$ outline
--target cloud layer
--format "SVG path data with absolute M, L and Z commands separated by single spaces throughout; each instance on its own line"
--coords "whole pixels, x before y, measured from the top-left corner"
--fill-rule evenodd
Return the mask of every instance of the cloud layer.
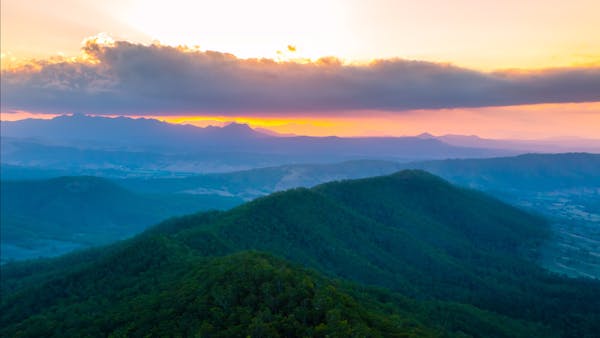
M 368 110 L 398 111 L 416 109 L 498 106 L 524 104 L 570 102 L 600 101 L 600 68 L 568 68 L 521 72 L 507 71 L 492 73 L 484 73 L 445 64 L 397 59 L 377 60 L 365 65 L 347 65 L 334 58 L 325 58 L 310 63 L 278 62 L 268 59 L 240 59 L 230 54 L 208 51 L 204 52 L 159 45 L 144 45 L 118 41 L 108 45 L 89 40 L 83 49 L 89 59 L 72 62 L 38 62 L 30 67 L 2 71 L 2 111 L 22 110 L 52 113 L 79 112 L 102 114 L 190 114 L 204 112 L 225 114 L 230 113 L 337 113 Z

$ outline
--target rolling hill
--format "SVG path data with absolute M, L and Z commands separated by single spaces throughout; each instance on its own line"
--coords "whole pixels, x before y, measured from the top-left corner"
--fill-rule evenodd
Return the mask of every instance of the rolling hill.
M 158 225 L 132 240 L 104 249 L 70 255 L 60 259 L 7 265 L 2 269 L 3 305 L 3 327 L 11 324 L 8 334 L 36 323 L 51 328 L 53 314 L 103 303 L 102 299 L 89 299 L 100 287 L 110 287 L 123 305 L 108 311 L 116 317 L 136 304 L 161 304 L 160 297 L 185 299 L 186 289 L 198 295 L 200 302 L 196 309 L 202 310 L 206 284 L 183 287 L 191 268 L 176 266 L 195 260 L 229 260 L 228 255 L 255 250 L 270 253 L 316 270 L 330 278 L 342 278 L 364 285 L 383 287 L 378 298 L 365 291 L 367 300 L 386 303 L 392 311 L 413 315 L 426 327 L 442 330 L 452 327 L 451 332 L 471 336 L 533 336 L 532 331 L 542 336 L 591 337 L 600 330 L 600 285 L 597 281 L 569 279 L 550 274 L 533 263 L 539 244 L 548 237 L 548 228 L 545 221 L 478 192 L 456 187 L 437 177 L 421 171 L 404 171 L 388 176 L 324 184 L 311 189 L 294 189 L 260 198 L 225 212 L 202 213 L 169 220 Z M 212 295 L 226 298 L 241 291 L 236 278 L 228 278 L 222 289 Z M 177 310 L 179 300 L 164 307 L 156 307 L 162 314 L 184 321 L 186 311 Z M 105 328 L 103 319 L 94 323 L 93 317 L 76 320 L 70 327 Z M 148 325 L 159 325 L 162 320 L 152 321 L 158 314 L 146 310 L 139 319 Z M 487 322 L 481 318 L 488 318 L 487 323 L 506 323 L 507 332 L 487 325 L 485 331 L 473 322 Z M 254 292 L 245 291 L 239 296 L 232 296 L 237 301 L 253 297 Z M 252 270 L 235 274 L 245 280 L 252 279 Z M 49 295 L 40 301 L 42 306 L 32 307 L 38 294 Z M 244 318 L 261 318 L 256 310 L 250 310 Z M 203 273 L 203 279 L 211 280 L 218 271 Z M 107 283 L 97 284 L 94 276 L 106 276 Z M 217 312 L 227 310 L 227 302 L 215 306 Z M 160 245 L 160 249 L 149 249 L 144 246 Z M 98 317 L 107 316 L 100 306 Z M 230 269 L 245 271 L 240 265 Z M 159 283 L 162 279 L 170 281 L 165 285 Z M 191 319 L 193 325 L 201 324 Z
M 362 178 L 390 174 L 401 169 L 403 165 L 395 162 L 372 160 L 359 160 L 328 164 L 295 164 L 253 169 L 224 173 L 215 173 L 176 178 L 135 178 L 113 179 L 119 184 L 131 190 L 146 193 L 212 193 L 230 196 L 237 196 L 248 200 L 277 191 L 300 187 L 310 187 L 330 181 L 355 178 Z
M 402 163 L 388 161 L 366 160 L 349 161 L 330 164 L 295 164 L 224 173 L 197 175 L 181 178 L 128 178 L 115 180 L 120 184 L 135 191 L 156 193 L 175 192 L 213 191 L 245 198 L 251 198 L 286 189 L 300 187 L 310 187 L 330 181 L 345 179 L 351 179 L 390 174 L 403 169 L 422 169 L 444 178 L 456 184 L 485 191 L 506 193 L 527 191 L 536 192 L 592 187 L 600 187 L 600 154 L 578 153 L 566 153 L 564 154 L 528 154 L 511 157 L 504 157 L 484 159 L 458 159 Z

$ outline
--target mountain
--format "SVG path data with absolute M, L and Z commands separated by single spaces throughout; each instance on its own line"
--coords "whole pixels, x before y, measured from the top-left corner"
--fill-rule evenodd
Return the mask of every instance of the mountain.
M 246 125 L 233 123 L 223 127 L 200 127 L 172 124 L 150 119 L 114 118 L 74 115 L 70 116 L 60 116 L 50 120 L 36 120 L 32 119 L 10 122 L 2 122 L 2 163 L 10 165 L 35 166 L 42 169 L 77 170 L 84 168 L 115 169 L 135 173 L 152 171 L 159 172 L 194 172 L 229 171 L 293 163 L 329 163 L 339 161 L 362 159 L 373 159 L 403 161 L 423 159 L 485 157 L 514 154 L 508 151 L 452 146 L 436 139 L 423 139 L 416 137 L 368 137 L 356 138 L 289 136 L 274 136 L 259 132 Z M 54 158 L 43 154 L 59 154 Z M 73 176 L 83 172 L 72 172 Z
M 199 142 L 220 143 L 232 144 L 243 140 L 268 136 L 253 130 L 244 124 L 231 123 L 223 127 L 216 127 L 210 126 L 203 128 L 190 125 L 171 124 L 153 119 L 143 118 L 136 119 L 124 117 L 109 118 L 105 117 L 96 117 L 78 114 L 72 115 L 62 115 L 49 120 L 31 119 L 16 121 L 2 121 L 2 137 L 24 138 L 60 142 L 67 144 L 75 143 L 80 146 L 111 146 L 118 147 L 167 149 L 171 147 Z
M 442 141 L 448 144 L 456 146 L 495 149 L 507 149 L 528 152 L 556 153 L 561 152 L 600 152 L 600 139 L 566 138 L 557 138 L 530 140 L 492 139 L 481 138 L 475 135 L 450 135 L 435 136 L 428 134 L 430 138 L 434 138 Z
M 1 191 L 1 215 L 2 261 L 60 254 L 78 248 L 110 242 L 137 234 L 149 226 L 166 218 L 206 209 L 226 208 L 239 204 L 240 200 L 235 198 L 216 196 L 167 194 L 137 194 L 123 188 L 105 179 L 94 177 L 62 177 L 46 180 L 18 181 L 2 181 L 0 185 Z
M 6 265 L 2 270 L 3 280 L 2 327 L 10 327 L 8 334 L 30 327 L 52 328 L 54 316 L 100 304 L 99 315 L 75 320 L 73 325 L 64 327 L 112 330 L 103 320 L 96 322 L 92 319 L 112 315 L 117 317 L 132 306 L 139 306 L 141 320 L 151 326 L 160 324 L 156 316 L 165 315 L 199 325 L 193 318 L 210 318 L 204 316 L 188 318 L 178 304 L 193 304 L 183 300 L 189 291 L 197 296 L 199 312 L 205 307 L 203 287 L 219 271 L 199 273 L 201 283 L 186 283 L 186 271 L 196 271 L 188 265 L 180 268 L 173 267 L 200 259 L 228 259 L 227 255 L 253 250 L 260 250 L 317 270 L 324 274 L 371 286 L 383 287 L 379 297 L 371 296 L 371 291 L 361 291 L 372 304 L 385 303 L 390 312 L 406 310 L 427 327 L 446 329 L 452 327 L 452 335 L 483 336 L 539 336 L 591 337 L 600 330 L 600 282 L 584 279 L 570 279 L 550 274 L 534 262 L 540 244 L 549 238 L 549 228 L 545 220 L 510 206 L 479 192 L 458 187 L 423 171 L 403 171 L 389 176 L 329 183 L 310 189 L 300 188 L 272 194 L 224 212 L 201 213 L 163 222 L 133 240 L 102 250 L 68 256 L 55 260 Z M 229 312 L 230 300 L 277 304 L 250 291 L 239 291 L 238 278 L 252 281 L 254 274 L 233 263 L 231 269 L 239 271 L 211 295 L 216 304 L 211 313 Z M 114 310 L 102 310 L 102 304 L 112 303 L 101 298 L 89 298 L 100 289 L 109 289 L 122 304 Z M 497 327 L 480 330 L 474 322 L 487 317 L 492 324 L 506 322 L 508 331 L 501 332 Z M 260 314 L 250 309 L 244 317 L 254 321 Z M 160 303 L 174 296 L 174 302 Z M 260 290 L 273 290 L 267 284 Z

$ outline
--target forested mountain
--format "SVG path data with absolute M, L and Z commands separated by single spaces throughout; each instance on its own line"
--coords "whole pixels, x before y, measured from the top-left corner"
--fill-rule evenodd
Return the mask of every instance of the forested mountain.
M 321 322 L 344 323 L 359 336 L 368 336 L 366 328 L 387 337 L 388 323 L 397 329 L 407 329 L 402 318 L 415 319 L 413 336 L 450 334 L 485 337 L 540 336 L 593 337 L 600 329 L 600 283 L 592 280 L 568 279 L 550 274 L 531 261 L 539 244 L 549 234 L 545 220 L 514 208 L 479 192 L 458 188 L 439 178 L 421 171 L 404 171 L 388 176 L 324 184 L 311 189 L 295 189 L 260 198 L 226 212 L 201 213 L 163 222 L 132 240 L 101 250 L 73 254 L 59 259 L 8 265 L 3 268 L 2 326 L 9 335 L 31 328 L 50 331 L 60 315 L 93 307 L 96 315 L 78 316 L 61 324 L 64 332 L 84 333 L 94 330 L 109 333 L 129 333 L 140 327 L 140 334 L 165 332 L 160 323 L 182 323 L 198 332 L 229 323 L 245 333 L 250 332 L 249 322 L 286 334 L 278 319 L 289 316 L 285 306 L 308 308 L 317 312 L 311 321 L 299 315 L 284 320 L 290 325 L 300 322 L 302 332 L 316 332 Z M 340 294 L 330 296 L 337 308 L 329 317 L 318 312 L 332 307 L 308 305 L 291 295 L 303 282 L 302 272 L 296 269 L 284 283 L 279 268 L 267 268 L 287 264 L 264 256 L 249 254 L 228 255 L 247 250 L 261 250 L 317 270 L 326 275 L 386 289 L 338 288 Z M 106 318 L 129 318 L 131 309 L 140 309 L 134 326 L 124 327 Z M 365 316 L 345 317 L 344 305 L 355 302 Z M 272 289 L 283 290 L 283 300 L 273 300 Z M 320 303 L 320 292 L 307 301 Z M 263 279 L 271 281 L 258 283 L 261 287 L 253 288 L 254 281 Z M 245 264 L 268 267 L 244 269 Z M 226 278 L 227 284 L 210 283 Z M 116 301 L 119 305 L 109 308 L 105 305 Z M 322 287 L 332 281 L 313 283 Z M 244 264 L 235 263 L 239 259 L 250 260 Z M 296 285 L 286 290 L 286 282 Z M 190 311 L 202 315 L 188 317 Z M 382 320 L 368 320 L 370 315 Z
M 106 179 L 94 177 L 62 177 L 46 180 L 16 181 L 4 181 L 0 184 L 1 194 L 0 206 L 1 214 L 2 261 L 60 254 L 75 248 L 107 243 L 139 233 L 151 225 L 169 217 L 209 209 L 226 208 L 239 204 L 241 200 L 233 197 L 174 194 L 140 194 L 129 191 Z

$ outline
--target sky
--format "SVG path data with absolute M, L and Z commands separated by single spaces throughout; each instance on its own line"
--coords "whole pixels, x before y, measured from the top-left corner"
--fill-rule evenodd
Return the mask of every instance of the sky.
M 527 139 L 571 136 L 600 139 L 600 19 L 600 2 L 584 0 L 566 1 L 433 1 L 354 0 L 254 1 L 158 1 L 124 0 L 86 1 L 64 0 L 2 0 L 1 15 L 2 121 L 31 117 L 49 117 L 65 113 L 107 115 L 150 116 L 174 123 L 217 124 L 232 120 L 285 133 L 351 136 L 400 136 L 429 132 L 435 134 L 475 134 L 486 137 Z

